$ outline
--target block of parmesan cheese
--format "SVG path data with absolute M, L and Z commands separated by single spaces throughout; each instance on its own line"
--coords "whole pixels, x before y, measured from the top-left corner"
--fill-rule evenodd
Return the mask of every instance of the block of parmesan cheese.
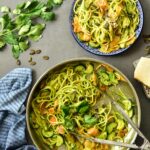
M 145 85 L 149 87 L 150 87 L 150 58 L 142 57 L 141 58 L 138 63 L 134 73 L 134 78 L 141 82 Z

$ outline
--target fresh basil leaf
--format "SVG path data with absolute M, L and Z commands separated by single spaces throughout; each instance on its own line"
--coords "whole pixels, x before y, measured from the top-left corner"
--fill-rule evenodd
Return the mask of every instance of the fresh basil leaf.
M 55 19 L 55 13 L 51 12 L 42 12 L 41 14 L 41 18 L 45 20 L 46 21 L 51 21 Z
M 84 121 L 86 124 L 93 125 L 97 122 L 97 118 L 95 117 L 90 116 L 92 115 L 85 115 L 84 117 Z
M 72 120 L 68 118 L 66 118 L 65 121 L 65 127 L 70 130 L 73 131 L 74 131 L 75 126 L 75 122 Z
M 10 8 L 6 6 L 2 6 L 0 9 L 1 12 L 4 13 L 9 13 L 10 12 Z
M 40 33 L 41 35 L 45 27 L 45 24 L 36 24 L 38 25 L 31 26 L 29 33 L 26 35 L 30 36 L 34 36 L 38 35 L 39 37 Z
M 19 31 L 18 34 L 19 35 L 23 35 L 27 33 L 30 29 L 30 26 L 32 25 L 28 24 L 23 26 L 22 26 Z
M 69 113 L 69 106 L 63 106 L 61 107 L 63 116 L 67 116 Z
M 13 45 L 12 48 L 13 57 L 16 59 L 18 59 L 20 54 L 20 49 L 19 45 Z
M 82 101 L 84 102 L 81 102 L 77 109 L 78 112 L 82 114 L 86 113 L 89 109 L 90 107 L 87 101 Z
M 89 106 L 87 105 L 88 106 L 84 106 L 79 109 L 79 113 L 83 114 L 87 112 L 89 110 Z
M 22 52 L 28 49 L 29 47 L 29 43 L 26 39 L 26 41 L 19 42 L 19 46 L 21 51 Z
M 8 31 L 2 36 L 4 41 L 4 42 L 9 44 L 12 45 L 17 45 L 18 43 L 16 35 L 11 32 L 12 31 Z

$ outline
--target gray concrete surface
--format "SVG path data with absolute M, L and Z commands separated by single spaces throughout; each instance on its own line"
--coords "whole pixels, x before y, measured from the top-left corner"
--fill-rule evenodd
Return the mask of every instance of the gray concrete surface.
M 54 65 L 70 58 L 85 57 L 89 57 L 105 61 L 113 65 L 119 69 L 127 76 L 134 86 L 140 99 L 142 114 L 141 130 L 150 141 L 150 101 L 145 96 L 142 87 L 140 83 L 133 79 L 134 68 L 132 64 L 134 60 L 135 60 L 145 55 L 144 49 L 145 45 L 142 38 L 142 34 L 150 34 L 150 0 L 140 0 L 143 7 L 144 15 L 144 26 L 141 35 L 134 45 L 126 52 L 116 56 L 110 56 L 106 57 L 102 56 L 97 56 L 86 51 L 79 46 L 73 38 L 70 31 L 69 16 L 70 11 L 73 0 L 64 0 L 64 4 L 60 8 L 55 11 L 57 15 L 57 20 L 53 22 L 47 24 L 46 31 L 45 29 L 43 37 L 39 42 L 35 42 L 31 44 L 31 48 L 38 49 L 43 49 L 42 54 L 34 56 L 34 60 L 37 61 L 37 65 L 31 67 L 28 62 L 29 56 L 29 50 L 22 54 L 20 58 L 23 64 L 19 67 L 29 67 L 33 69 L 33 78 L 34 82 L 33 83 L 37 80 L 39 76 L 49 68 Z M 2 77 L 11 70 L 17 67 L 16 63 L 11 54 L 11 49 L 8 45 L 3 51 L 0 51 L 0 77 Z M 0 6 L 5 5 L 11 6 L 13 9 L 17 3 L 24 1 L 22 0 L 0 0 Z M 51 58 L 47 61 L 43 60 L 42 57 L 43 55 L 47 55 Z

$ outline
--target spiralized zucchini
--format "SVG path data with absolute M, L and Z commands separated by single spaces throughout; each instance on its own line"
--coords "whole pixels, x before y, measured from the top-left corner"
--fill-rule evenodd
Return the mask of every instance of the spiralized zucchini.
M 102 145 L 85 140 L 81 138 L 79 139 L 72 134 L 73 132 L 87 136 L 96 137 L 102 139 L 116 140 L 123 141 L 128 132 L 128 123 L 123 119 L 122 115 L 115 111 L 110 102 L 104 103 L 100 100 L 104 92 L 106 92 L 109 88 L 118 84 L 123 80 L 123 77 L 114 70 L 105 64 L 84 63 L 82 64 L 73 64 L 67 65 L 58 71 L 53 72 L 47 75 L 46 78 L 41 81 L 33 97 L 32 104 L 32 109 L 30 115 L 30 122 L 31 126 L 38 135 L 41 140 L 53 150 L 57 149 L 61 146 L 65 146 L 65 149 L 70 150 L 108 150 L 111 148 L 107 145 Z M 116 96 L 115 100 L 119 102 L 121 106 L 125 109 L 127 113 L 131 118 L 133 115 L 133 109 L 132 102 L 128 100 L 123 91 L 119 90 L 117 93 L 113 92 L 112 97 Z
M 139 12 L 136 5 L 137 4 L 137 0 L 76 0 L 73 11 L 74 13 L 73 23 L 73 27 L 74 31 L 79 39 L 80 40 L 84 42 L 88 45 L 94 48 L 99 48 L 100 51 L 105 53 L 109 53 L 113 51 L 115 51 L 121 48 L 125 48 L 129 46 L 134 42 L 136 38 L 136 34 L 135 32 L 139 23 Z

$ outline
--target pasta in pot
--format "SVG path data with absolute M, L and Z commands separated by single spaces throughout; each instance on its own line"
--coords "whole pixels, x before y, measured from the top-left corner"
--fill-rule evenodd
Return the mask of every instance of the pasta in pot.
M 79 149 L 88 150 L 107 150 L 111 148 L 107 145 L 102 145 L 79 138 L 75 137 L 72 133 L 73 132 L 83 135 L 87 137 L 94 137 L 102 139 L 116 140 L 123 141 L 125 137 L 128 132 L 128 123 L 123 119 L 122 115 L 115 111 L 115 110 L 110 103 L 99 103 L 102 96 L 109 88 L 118 84 L 123 80 L 123 77 L 110 67 L 104 64 L 85 63 L 81 64 L 72 64 L 64 66 L 63 68 L 48 75 L 45 79 L 41 81 L 38 88 L 33 97 L 32 104 L 32 109 L 30 115 L 30 123 L 32 127 L 45 144 L 49 146 L 49 149 L 57 149 L 61 146 L 64 145 L 67 150 L 75 150 Z M 116 99 L 126 111 L 131 118 L 133 115 L 133 106 L 132 102 L 128 100 L 123 91 L 119 90 L 115 93 L 112 93 L 117 95 Z

